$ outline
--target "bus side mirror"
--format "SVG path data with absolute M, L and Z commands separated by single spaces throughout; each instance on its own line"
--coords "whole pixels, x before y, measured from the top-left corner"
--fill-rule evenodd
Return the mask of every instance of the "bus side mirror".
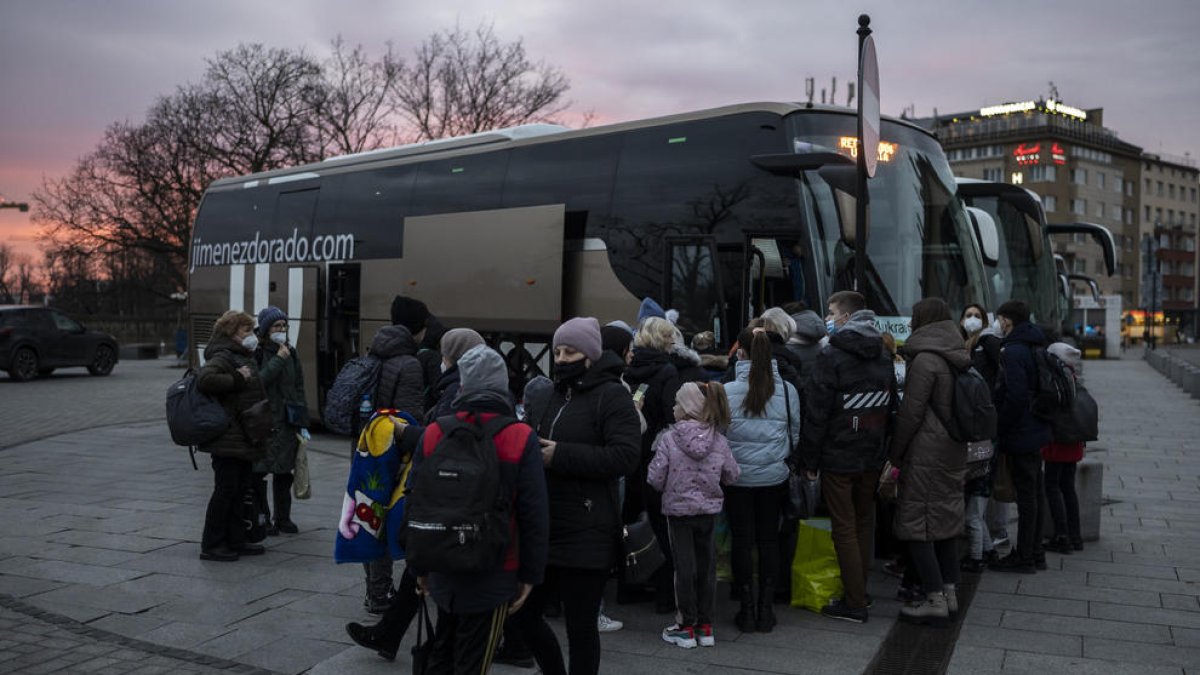
M 970 216 L 976 238 L 984 263 L 989 266 L 994 266 L 999 263 L 1000 247 L 998 229 L 992 216 L 984 210 L 974 207 L 967 207 L 967 211 Z

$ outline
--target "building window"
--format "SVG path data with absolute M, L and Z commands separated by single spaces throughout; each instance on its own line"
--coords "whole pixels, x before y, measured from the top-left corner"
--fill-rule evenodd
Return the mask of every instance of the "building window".
M 1044 210 L 1049 213 L 1057 211 L 1056 198 L 1054 195 L 1042 195 L 1042 202 Z
M 1193 204 L 1197 202 L 1197 188 L 1194 187 L 1190 189 L 1191 200 Z
M 1105 216 L 1105 205 L 1102 203 L 1096 203 L 1094 209 L 1094 213 L 1095 217 L 1103 219 Z
M 1029 178 L 1030 182 L 1052 182 L 1056 180 L 1056 167 L 1044 165 L 1036 165 L 1030 168 L 1030 174 Z
M 1155 208 L 1155 216 L 1154 220 L 1156 225 L 1159 225 L 1163 223 L 1163 209 L 1160 207 Z
M 1124 181 L 1124 191 L 1126 196 L 1133 196 L 1134 186 L 1135 185 L 1134 181 Z
M 1087 235 L 1083 233 L 1074 233 L 1072 239 L 1074 244 L 1082 244 L 1086 243 L 1087 239 Z
M 1075 258 L 1073 262 L 1073 269 L 1074 273 L 1079 274 L 1086 274 L 1086 260 L 1079 258 Z
M 1132 209 L 1125 209 L 1124 212 L 1123 223 L 1127 225 L 1133 225 L 1133 213 L 1134 213 Z
M 1173 226 L 1175 219 L 1175 211 L 1172 209 L 1167 209 L 1167 218 L 1166 223 Z
M 1173 184 L 1168 184 L 1168 194 L 1170 199 L 1175 199 L 1175 191 L 1176 186 Z
M 1148 195 L 1151 191 L 1152 187 L 1152 182 L 1150 178 L 1144 178 L 1145 186 L 1145 191 Z
M 1103 189 L 1105 186 L 1105 182 L 1106 178 L 1104 173 L 1100 172 L 1096 172 L 1096 183 L 1098 188 Z
M 1162 181 L 1156 181 L 1156 192 L 1157 196 L 1162 197 L 1164 193 L 1164 186 Z
M 1086 215 L 1086 200 L 1078 199 L 1071 199 L 1071 213 L 1078 215 Z
M 1149 222 L 1151 217 L 1151 207 L 1147 204 L 1144 208 L 1144 220 Z
M 984 181 L 999 182 L 1003 180 L 1003 168 L 985 168 L 983 171 L 983 177 Z
M 1080 185 L 1087 185 L 1087 169 L 1071 169 L 1071 182 Z

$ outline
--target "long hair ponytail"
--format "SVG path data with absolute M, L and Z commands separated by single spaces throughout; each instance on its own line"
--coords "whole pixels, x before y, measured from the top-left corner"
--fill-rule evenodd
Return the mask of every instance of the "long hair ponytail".
M 704 422 L 722 431 L 728 428 L 730 423 L 730 414 L 727 396 L 724 388 L 721 384 L 714 382 L 708 382 L 700 385 L 701 390 L 705 395 L 704 406 L 702 416 Z
M 751 326 L 744 330 L 739 337 L 739 343 L 749 355 L 751 364 L 748 382 L 748 391 L 742 405 L 743 410 L 751 416 L 760 417 L 764 415 L 768 404 L 775 392 L 775 385 L 773 373 L 773 354 L 770 339 L 764 328 Z

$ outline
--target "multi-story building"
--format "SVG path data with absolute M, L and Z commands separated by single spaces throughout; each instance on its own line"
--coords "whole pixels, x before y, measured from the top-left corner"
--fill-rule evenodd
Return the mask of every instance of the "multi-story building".
M 1055 240 L 1055 251 L 1063 256 L 1068 272 L 1093 277 L 1104 295 L 1121 295 L 1125 307 L 1137 306 L 1139 295 L 1138 243 L 1141 231 L 1140 215 L 1142 148 L 1121 140 L 1114 131 L 1103 127 L 1103 109 L 1081 110 L 1050 99 L 999 105 L 918 121 L 927 125 L 938 136 L 957 176 L 1022 184 L 1041 196 L 1049 223 L 1091 222 L 1107 226 L 1117 242 L 1117 270 L 1113 277 L 1106 276 L 1101 248 L 1085 235 Z M 1091 292 L 1082 284 L 1077 284 L 1077 293 Z
M 1157 258 L 1150 261 L 1155 265 L 1154 269 L 1143 270 L 1142 278 L 1148 282 L 1156 275 L 1160 278 L 1159 289 L 1144 288 L 1139 302 L 1143 307 L 1161 309 L 1169 320 L 1177 319 L 1181 328 L 1194 337 L 1198 293 L 1196 268 L 1200 262 L 1196 245 L 1200 207 L 1198 192 L 1200 188 L 1200 173 L 1194 160 L 1147 153 L 1143 158 L 1141 176 L 1140 231 L 1143 238 L 1153 237 L 1156 241 Z

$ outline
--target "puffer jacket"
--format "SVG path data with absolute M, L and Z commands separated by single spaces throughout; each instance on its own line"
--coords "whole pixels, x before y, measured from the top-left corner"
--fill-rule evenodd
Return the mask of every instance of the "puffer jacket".
M 453 402 L 459 391 L 461 384 L 461 376 L 457 364 L 451 368 L 441 373 L 430 391 L 432 395 L 426 398 L 436 402 L 426 410 L 426 424 L 430 424 L 436 419 L 453 413 Z
M 673 346 L 669 356 L 669 360 L 676 370 L 680 385 L 687 382 L 699 382 L 708 380 L 709 376 L 702 366 L 701 356 L 694 350 L 679 344 Z
M 772 356 L 782 378 L 793 385 L 798 391 L 802 391 L 802 378 L 800 369 L 804 366 L 799 356 L 789 347 L 782 337 L 776 333 L 768 331 L 767 334 L 771 342 Z M 722 379 L 723 383 L 733 382 L 736 378 L 738 360 L 735 353 L 729 360 L 729 365 Z
M 306 407 L 301 365 L 294 347 L 286 359 L 279 356 L 279 345 L 268 340 L 261 344 L 256 355 L 256 361 L 259 365 L 259 372 L 272 407 L 275 430 L 267 444 L 266 456 L 254 464 L 252 470 L 257 473 L 289 473 L 295 469 L 295 458 L 298 442 L 296 434 L 300 427 L 288 425 L 287 404 L 292 404 Z
M 849 321 L 829 339 L 814 363 L 804 391 L 804 430 L 801 443 L 800 464 L 806 469 L 848 474 L 880 470 L 886 451 L 886 441 L 896 403 L 896 369 L 882 342 L 882 336 L 876 326 L 873 312 L 864 310 L 854 313 Z
M 796 357 L 800 371 L 800 385 L 802 390 L 806 386 L 816 360 L 821 349 L 820 340 L 827 334 L 823 319 L 810 309 L 799 313 L 791 315 L 797 326 L 796 333 L 787 341 L 787 348 Z
M 647 482 L 656 490 L 663 493 L 662 511 L 665 516 L 689 516 L 717 514 L 722 510 L 724 496 L 720 485 L 731 485 L 738 479 L 740 471 L 725 437 L 712 426 L 695 420 L 684 420 L 671 426 L 659 437 L 654 449 L 654 457 L 648 469 Z
M 739 487 L 758 487 L 778 485 L 787 479 L 790 471 L 787 463 L 791 454 L 791 447 L 798 442 L 801 424 L 801 409 L 798 391 L 780 376 L 776 362 L 772 361 L 772 376 L 775 383 L 774 392 L 761 417 L 750 416 L 743 406 L 749 387 L 750 361 L 741 361 L 736 364 L 737 379 L 725 385 L 731 413 L 731 425 L 726 435 L 734 457 L 739 467 L 740 475 L 735 484 Z
M 540 438 L 556 442 L 556 448 L 546 475 L 550 517 L 549 565 L 606 571 L 616 565 L 621 527 L 621 505 L 618 499 L 618 479 L 635 471 L 639 463 L 639 419 L 630 394 L 620 380 L 624 362 L 615 353 L 606 351 L 588 370 L 578 383 L 567 389 L 553 388 L 546 401 L 532 395 L 526 397 L 526 411 L 529 423 Z
M 213 440 L 199 446 L 197 450 L 217 456 L 233 458 L 253 462 L 265 456 L 267 445 L 255 446 L 248 442 L 238 421 L 239 413 L 267 397 L 253 356 L 250 352 L 227 336 L 213 337 L 204 352 L 205 363 L 197 377 L 197 390 L 217 399 L 226 409 L 232 422 L 225 433 Z M 245 379 L 237 369 L 248 365 L 251 375 Z
M 377 408 L 390 407 L 410 414 L 417 420 L 424 419 L 425 403 L 425 374 L 421 363 L 416 357 L 417 345 L 410 331 L 403 326 L 396 325 L 383 327 L 375 334 L 369 353 L 383 360 L 373 400 Z
M 953 321 L 945 320 L 923 326 L 915 331 L 900 350 L 908 361 L 906 388 L 897 415 L 895 434 L 891 443 L 890 460 L 900 471 L 894 525 L 895 536 L 902 541 L 938 541 L 957 537 L 964 528 L 964 483 L 966 460 L 966 445 L 950 436 L 942 422 L 953 415 L 955 375 L 951 368 L 963 370 L 972 364 L 960 332 Z
M 650 462 L 653 441 L 661 431 L 674 422 L 674 413 L 675 397 L 682 384 L 677 370 L 671 362 L 669 354 L 653 349 L 634 347 L 632 362 L 625 370 L 624 379 L 634 390 L 643 384 L 648 384 L 641 410 L 646 422 L 646 429 L 642 436 L 641 449 L 641 459 L 643 467 Z
M 1038 373 L 1033 350 L 1047 345 L 1044 333 L 1036 325 L 1026 322 L 1014 326 L 1010 334 L 1001 341 L 1000 368 L 995 391 L 995 401 L 998 419 L 998 438 L 997 449 L 1001 452 L 1012 454 L 1030 454 L 1038 452 L 1051 441 L 1051 431 L 1048 424 L 1032 413 L 1032 403 L 1036 389 Z

